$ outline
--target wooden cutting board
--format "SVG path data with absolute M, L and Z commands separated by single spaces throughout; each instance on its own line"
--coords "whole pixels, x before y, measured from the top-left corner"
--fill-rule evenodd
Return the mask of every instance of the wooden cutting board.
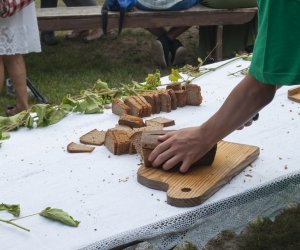
M 296 102 L 300 102 L 300 86 L 293 88 L 288 90 L 288 99 L 289 99 Z
M 137 177 L 139 183 L 153 189 L 161 190 L 167 192 L 167 203 L 173 206 L 180 207 L 190 207 L 198 205 L 202 203 L 227 183 L 258 157 L 260 151 L 258 147 L 249 145 L 220 141 L 218 147 L 214 162 L 211 166 L 195 167 L 184 174 L 182 174 L 177 170 L 166 171 L 161 169 L 141 166 L 138 171 Z

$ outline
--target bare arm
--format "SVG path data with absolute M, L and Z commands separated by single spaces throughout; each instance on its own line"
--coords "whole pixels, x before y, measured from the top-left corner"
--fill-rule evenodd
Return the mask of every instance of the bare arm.
M 251 75 L 247 75 L 232 91 L 221 107 L 212 117 L 199 127 L 188 128 L 173 132 L 161 137 L 162 143 L 155 148 L 149 157 L 149 160 L 152 161 L 153 166 L 160 166 L 162 163 L 165 170 L 169 170 L 178 163 L 182 162 L 180 169 L 181 172 L 185 172 L 189 170 L 190 165 L 200 158 L 211 149 L 213 145 L 241 126 L 246 122 L 265 106 L 272 101 L 276 91 L 276 86 L 263 84 L 258 81 Z

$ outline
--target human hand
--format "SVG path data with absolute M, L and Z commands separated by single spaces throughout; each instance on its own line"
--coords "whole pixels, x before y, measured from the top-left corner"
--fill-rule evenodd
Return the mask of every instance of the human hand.
M 214 144 L 210 145 L 205 138 L 205 134 L 201 131 L 201 127 L 191 127 L 168 133 L 158 138 L 162 142 L 153 150 L 148 159 L 152 162 L 153 167 L 157 167 L 161 166 L 165 170 L 169 170 L 181 162 L 180 172 L 184 173 L 187 172 L 191 165 L 199 159 L 205 154 L 212 148 Z

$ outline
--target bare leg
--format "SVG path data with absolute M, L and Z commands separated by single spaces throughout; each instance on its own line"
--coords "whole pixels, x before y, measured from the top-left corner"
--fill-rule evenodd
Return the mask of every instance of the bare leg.
M 3 56 L 0 56 L 0 94 L 2 93 L 4 84 L 4 67 L 3 60 Z
M 25 63 L 23 57 L 23 55 L 19 54 L 16 55 L 4 56 L 4 62 L 6 66 L 9 75 L 14 85 L 14 86 L 16 93 L 16 107 L 15 111 L 18 112 L 28 109 L 28 96 L 27 92 L 26 75 L 26 70 Z

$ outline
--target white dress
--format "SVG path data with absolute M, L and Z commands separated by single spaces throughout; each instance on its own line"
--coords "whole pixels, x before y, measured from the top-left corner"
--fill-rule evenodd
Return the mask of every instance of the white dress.
M 32 52 L 41 52 L 41 47 L 37 22 L 35 6 L 34 2 L 33 2 L 27 6 L 17 13 L 10 17 L 2 18 L 0 16 L 0 55 L 4 55 L 25 54 Z

